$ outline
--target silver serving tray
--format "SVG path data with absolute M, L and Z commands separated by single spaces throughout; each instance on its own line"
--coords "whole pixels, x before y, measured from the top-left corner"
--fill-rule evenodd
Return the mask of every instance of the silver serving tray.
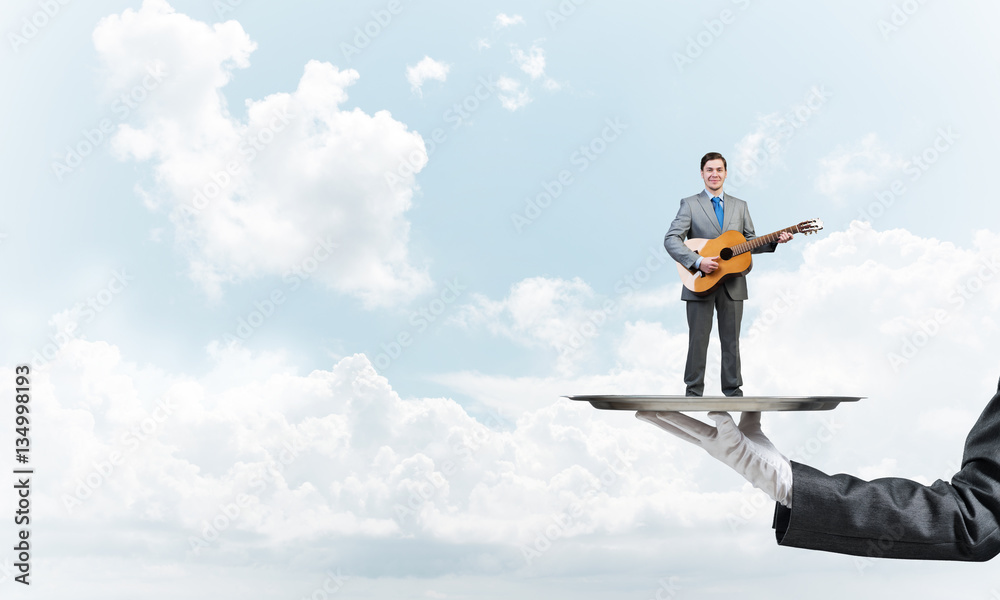
M 804 396 L 798 397 L 776 396 L 750 396 L 740 397 L 708 396 L 696 398 L 681 396 L 659 395 L 573 395 L 565 397 L 575 401 L 587 401 L 595 408 L 607 410 L 648 411 L 811 411 L 833 410 L 842 402 L 855 402 L 866 397 L 834 396 Z

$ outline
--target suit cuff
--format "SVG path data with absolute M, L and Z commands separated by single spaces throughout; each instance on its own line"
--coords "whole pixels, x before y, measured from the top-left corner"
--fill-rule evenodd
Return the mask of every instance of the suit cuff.
M 772 527 L 775 531 L 776 542 L 781 546 L 784 537 L 789 525 L 792 510 L 776 501 Z

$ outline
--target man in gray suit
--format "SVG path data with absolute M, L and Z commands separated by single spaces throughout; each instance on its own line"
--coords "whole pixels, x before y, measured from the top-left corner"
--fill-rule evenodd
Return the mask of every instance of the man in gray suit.
M 719 333 L 722 351 L 721 379 L 722 391 L 727 396 L 742 396 L 742 384 L 739 339 L 744 302 L 748 297 L 745 277 L 737 276 L 726 280 L 719 288 L 705 296 L 699 296 L 683 287 L 681 299 L 685 301 L 689 331 L 688 350 L 684 378 L 687 396 L 703 396 L 707 353 L 714 311 L 718 313 Z M 702 257 L 688 248 L 683 242 L 688 238 L 714 239 L 727 230 L 739 230 L 748 241 L 756 236 L 746 202 L 723 192 L 723 185 L 727 174 L 725 157 L 712 151 L 701 158 L 701 174 L 706 188 L 699 194 L 682 199 L 679 210 L 664 238 L 664 246 L 674 260 L 690 270 L 699 269 L 707 274 L 719 268 L 718 257 Z M 754 249 L 752 253 L 773 252 L 777 244 L 789 241 L 792 235 L 782 232 L 777 242 Z

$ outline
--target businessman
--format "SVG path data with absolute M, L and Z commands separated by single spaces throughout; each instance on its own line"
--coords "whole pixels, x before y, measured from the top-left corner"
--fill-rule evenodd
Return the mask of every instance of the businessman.
M 928 486 L 902 478 L 886 478 L 866 481 L 844 474 L 829 476 L 807 465 L 791 462 L 777 450 L 760 430 L 760 412 L 743 413 L 738 427 L 728 413 L 714 412 L 707 415 L 716 423 L 715 427 L 678 412 L 638 412 L 635 416 L 702 448 L 737 472 L 776 501 L 774 527 L 779 545 L 882 558 L 986 561 L 1000 553 L 1000 383 L 997 390 L 966 438 L 961 470 L 948 482 L 939 480 Z
M 721 363 L 721 386 L 725 396 L 743 396 L 739 339 L 744 302 L 748 297 L 745 277 L 741 275 L 727 280 L 714 291 L 704 296 L 699 296 L 683 287 L 681 298 L 685 302 L 689 332 L 688 349 L 684 377 L 687 396 L 703 396 L 708 345 L 712 328 L 713 313 L 717 313 L 722 354 Z M 706 188 L 699 194 L 682 199 L 679 210 L 664 238 L 664 246 L 674 260 L 690 270 L 698 269 L 708 274 L 719 268 L 718 257 L 702 257 L 683 244 L 686 238 L 700 238 L 713 239 L 730 230 L 740 231 L 747 240 L 756 238 L 752 221 L 746 203 L 742 200 L 724 193 L 723 187 L 727 174 L 727 162 L 720 153 L 710 152 L 701 159 L 701 175 Z M 776 242 L 754 249 L 752 253 L 773 252 L 777 244 L 789 241 L 793 236 L 783 231 Z

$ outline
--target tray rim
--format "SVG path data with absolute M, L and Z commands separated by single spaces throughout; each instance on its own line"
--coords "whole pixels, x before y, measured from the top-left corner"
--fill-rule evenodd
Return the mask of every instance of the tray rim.
M 675 412 L 734 411 L 759 411 L 763 412 L 788 411 L 817 411 L 832 410 L 844 402 L 855 402 L 868 397 L 864 396 L 741 396 L 737 397 L 717 396 L 693 397 L 669 395 L 622 395 L 568 395 L 562 396 L 574 401 L 589 402 L 594 408 L 605 410 Z

